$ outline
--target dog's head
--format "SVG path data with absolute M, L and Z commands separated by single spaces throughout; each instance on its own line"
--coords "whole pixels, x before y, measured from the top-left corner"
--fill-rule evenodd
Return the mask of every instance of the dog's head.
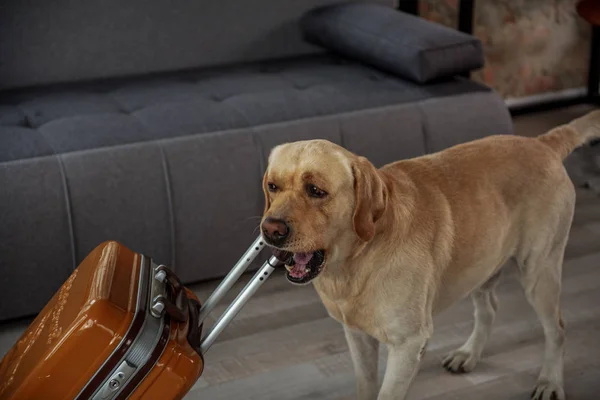
M 316 278 L 330 262 L 337 262 L 347 258 L 354 246 L 371 240 L 375 234 L 377 222 L 387 206 L 387 189 L 376 168 L 365 158 L 356 156 L 339 146 L 324 140 L 312 140 L 285 144 L 274 148 L 269 157 L 269 164 L 263 179 L 263 188 L 265 195 L 265 207 L 261 228 L 264 239 L 271 246 L 285 253 L 288 272 L 287 277 L 292 283 L 305 284 Z

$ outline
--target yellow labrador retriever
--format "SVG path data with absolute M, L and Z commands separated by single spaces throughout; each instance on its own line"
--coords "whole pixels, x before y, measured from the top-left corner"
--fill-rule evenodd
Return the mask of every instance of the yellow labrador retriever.
M 538 315 L 545 333 L 545 358 L 532 398 L 536 400 L 566 399 L 563 388 L 563 346 L 565 331 L 559 308 L 563 255 L 574 211 L 575 197 L 574 187 L 563 166 L 563 159 L 577 147 L 600 135 L 600 111 L 595 111 L 536 138 L 494 136 L 455 146 L 438 153 L 393 163 L 377 169 L 366 159 L 325 140 L 303 141 L 281 145 L 272 150 L 263 183 L 266 199 L 265 211 L 261 226 L 264 238 L 287 263 L 287 278 L 296 285 L 312 282 L 330 315 L 343 324 L 355 368 L 359 399 L 404 399 L 433 330 L 432 317 L 470 293 L 476 310 L 474 329 L 466 343 L 445 358 L 444 367 L 453 372 L 467 372 L 475 368 L 489 335 L 496 310 L 494 289 L 502 267 L 510 257 L 516 261 L 526 296 Z M 382 387 L 377 388 L 378 343 L 387 344 L 389 355 Z

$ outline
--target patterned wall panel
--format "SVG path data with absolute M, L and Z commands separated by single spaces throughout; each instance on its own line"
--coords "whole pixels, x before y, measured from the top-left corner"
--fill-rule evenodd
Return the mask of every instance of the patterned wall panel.
M 586 86 L 589 58 L 590 26 L 576 14 L 575 6 L 578 0 L 476 0 L 475 6 L 474 34 L 481 39 L 485 47 L 486 67 L 473 74 L 473 79 L 483 82 L 497 90 L 505 99 L 518 98 Z M 459 0 L 421 0 L 420 11 L 422 17 L 454 28 L 458 27 L 458 14 Z

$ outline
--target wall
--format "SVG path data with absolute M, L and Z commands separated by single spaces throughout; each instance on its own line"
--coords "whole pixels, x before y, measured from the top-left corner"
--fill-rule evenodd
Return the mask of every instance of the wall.
M 577 0 L 477 0 L 475 3 L 474 34 L 482 40 L 485 49 L 486 67 L 473 74 L 473 79 L 483 82 L 497 90 L 506 99 L 524 98 L 533 95 L 583 87 L 587 85 L 590 38 L 591 31 L 589 25 L 577 15 L 575 8 Z M 458 14 L 459 0 L 420 0 L 420 15 L 425 18 L 454 28 L 458 27 Z

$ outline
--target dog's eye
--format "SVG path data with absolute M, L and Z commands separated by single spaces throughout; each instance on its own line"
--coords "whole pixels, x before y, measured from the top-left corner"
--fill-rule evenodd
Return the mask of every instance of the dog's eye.
M 271 192 L 276 192 L 278 189 L 278 187 L 273 183 L 268 183 L 268 190 Z
M 307 185 L 307 190 L 308 194 L 312 197 L 318 198 L 322 198 L 326 196 L 328 194 L 327 193 L 316 186 L 311 184 Z

